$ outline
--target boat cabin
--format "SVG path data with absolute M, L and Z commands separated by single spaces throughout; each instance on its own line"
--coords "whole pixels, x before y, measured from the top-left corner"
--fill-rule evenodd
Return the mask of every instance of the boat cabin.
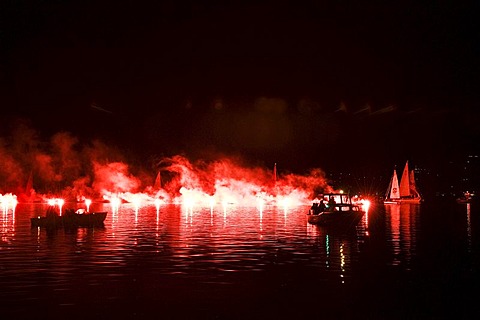
M 327 194 L 323 194 L 314 200 L 314 207 L 318 206 L 318 204 L 322 199 L 327 211 L 348 211 L 357 210 L 358 208 L 357 206 L 353 205 L 350 197 L 348 194 L 338 193 L 331 193 Z

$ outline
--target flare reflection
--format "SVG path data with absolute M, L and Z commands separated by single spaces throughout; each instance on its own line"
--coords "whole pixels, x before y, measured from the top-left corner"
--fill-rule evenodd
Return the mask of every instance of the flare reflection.
M 472 239 L 471 220 L 471 210 L 470 203 L 467 203 L 466 206 L 466 210 L 467 228 L 467 247 L 469 252 L 471 251 L 472 247 Z
M 404 264 L 407 269 L 410 267 L 412 257 L 415 253 L 417 243 L 415 231 L 417 227 L 419 206 L 414 204 L 391 204 L 393 205 L 385 205 L 387 229 L 387 241 L 390 245 L 391 253 L 392 254 L 391 265 L 397 265 Z

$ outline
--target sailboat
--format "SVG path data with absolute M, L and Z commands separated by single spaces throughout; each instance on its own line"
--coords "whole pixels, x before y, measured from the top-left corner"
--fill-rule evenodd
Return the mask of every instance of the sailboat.
M 422 199 L 417 189 L 413 170 L 409 170 L 408 161 L 406 162 L 399 184 L 397 173 L 395 169 L 394 170 L 387 192 L 384 202 L 385 204 L 394 203 L 420 203 Z
M 160 190 L 162 188 L 161 177 L 160 170 L 157 174 L 157 175 L 154 182 L 154 187 L 153 185 L 154 190 Z

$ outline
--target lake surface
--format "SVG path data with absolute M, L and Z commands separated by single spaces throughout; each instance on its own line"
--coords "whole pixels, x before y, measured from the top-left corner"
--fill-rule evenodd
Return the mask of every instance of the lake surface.
M 467 205 L 446 201 L 416 205 L 373 205 L 357 227 L 340 230 L 324 228 L 308 224 L 306 217 L 308 206 L 289 208 L 265 207 L 261 212 L 258 208 L 221 207 L 188 209 L 178 205 L 148 206 L 136 210 L 127 203 L 112 213 L 109 204 L 92 204 L 91 210 L 105 210 L 109 212 L 104 227 L 50 230 L 31 228 L 29 219 L 45 212 L 47 206 L 39 204 L 19 204 L 14 211 L 0 208 L 0 319 L 268 319 L 308 317 L 318 319 L 360 318 L 365 319 L 469 319 L 480 315 L 480 305 L 477 301 L 480 278 L 480 211 L 476 204 Z

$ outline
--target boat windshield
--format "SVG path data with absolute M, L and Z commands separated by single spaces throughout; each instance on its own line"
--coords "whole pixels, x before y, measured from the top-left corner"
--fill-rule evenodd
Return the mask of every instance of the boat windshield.
M 344 194 L 326 194 L 323 196 L 323 200 L 328 203 L 328 201 L 331 199 L 332 197 L 336 204 L 346 204 L 350 203 L 350 199 L 349 199 L 348 195 Z

